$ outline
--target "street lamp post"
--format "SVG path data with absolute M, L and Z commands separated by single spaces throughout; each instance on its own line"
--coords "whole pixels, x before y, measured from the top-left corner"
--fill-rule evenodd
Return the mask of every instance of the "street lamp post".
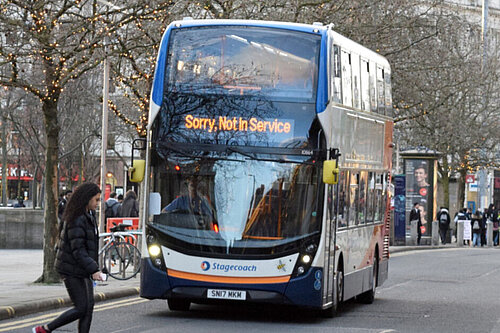
M 101 198 L 99 220 L 99 230 L 101 233 L 104 232 L 105 218 L 105 195 L 106 173 L 106 159 L 107 143 L 108 121 L 108 110 L 109 88 L 109 64 L 106 53 L 103 64 L 104 69 L 103 80 L 103 94 L 102 117 L 101 145 L 101 159 L 100 178 Z M 105 47 L 105 52 L 107 53 L 106 45 Z M 105 45 L 107 44 L 105 39 Z

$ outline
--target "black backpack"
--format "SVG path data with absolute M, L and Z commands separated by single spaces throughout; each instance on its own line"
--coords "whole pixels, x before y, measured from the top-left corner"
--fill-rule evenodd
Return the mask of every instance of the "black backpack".
M 110 205 L 109 206 L 107 202 L 106 204 L 105 215 L 106 218 L 111 218 L 116 217 L 116 214 L 114 212 L 114 206 L 119 204 L 120 203 L 116 201 L 112 204 Z
M 448 221 L 446 213 L 442 212 L 440 216 L 439 222 L 442 224 L 446 224 Z

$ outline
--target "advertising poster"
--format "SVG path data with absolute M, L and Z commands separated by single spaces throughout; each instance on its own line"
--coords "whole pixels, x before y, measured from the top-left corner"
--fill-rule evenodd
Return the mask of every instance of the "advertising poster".
M 469 220 L 465 220 L 464 223 L 464 234 L 463 239 L 466 240 L 472 240 L 472 234 L 471 221 Z
M 406 201 L 407 231 L 409 234 L 410 227 L 409 218 L 409 214 L 414 204 L 418 202 L 420 207 L 420 214 L 423 228 L 422 229 L 422 236 L 431 236 L 432 214 L 432 183 L 433 171 L 430 165 L 429 160 L 425 159 L 405 159 Z
M 406 184 L 404 175 L 396 175 L 393 177 L 395 186 L 394 201 L 394 241 L 395 245 L 405 245 L 406 241 L 406 217 L 405 204 L 406 200 L 405 193 L 406 188 L 405 184 Z

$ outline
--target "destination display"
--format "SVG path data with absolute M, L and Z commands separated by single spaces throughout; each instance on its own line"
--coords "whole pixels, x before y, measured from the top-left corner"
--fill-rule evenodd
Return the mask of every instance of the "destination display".
M 245 119 L 241 117 L 232 117 L 221 116 L 217 118 L 209 118 L 190 115 L 186 115 L 184 125 L 186 129 L 202 130 L 210 132 L 225 131 L 234 131 L 274 133 L 290 133 L 293 126 L 293 120 L 280 120 L 276 119 L 272 120 L 259 120 L 256 118 Z

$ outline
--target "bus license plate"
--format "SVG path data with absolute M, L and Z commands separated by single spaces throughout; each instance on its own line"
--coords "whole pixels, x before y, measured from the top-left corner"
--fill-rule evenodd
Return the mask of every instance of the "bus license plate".
M 207 298 L 216 299 L 241 300 L 246 300 L 246 291 L 232 290 L 209 289 L 208 289 L 207 292 Z

